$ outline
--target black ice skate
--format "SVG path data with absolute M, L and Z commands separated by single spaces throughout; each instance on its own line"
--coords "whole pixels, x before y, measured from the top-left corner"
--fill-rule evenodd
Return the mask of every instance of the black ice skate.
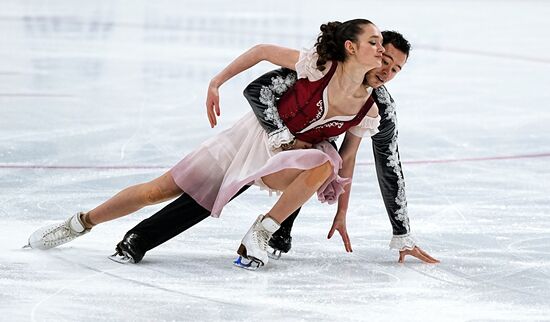
M 140 262 L 144 256 L 145 252 L 142 251 L 142 247 L 140 245 L 140 241 L 141 237 L 135 233 L 131 233 L 124 236 L 123 240 L 118 243 L 116 247 L 116 252 L 108 258 L 119 263 L 125 264 L 131 262 L 136 264 Z
M 287 253 L 291 248 L 292 237 L 290 235 L 290 228 L 281 226 L 281 228 L 274 233 L 268 243 L 269 248 L 268 249 L 268 253 L 269 257 L 276 260 L 280 259 L 282 253 Z

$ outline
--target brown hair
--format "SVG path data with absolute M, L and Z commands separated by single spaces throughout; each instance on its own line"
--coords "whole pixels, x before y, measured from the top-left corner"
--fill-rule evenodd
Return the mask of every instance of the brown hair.
M 363 33 L 362 26 L 374 23 L 366 19 L 353 19 L 342 23 L 338 21 L 329 22 L 320 26 L 321 33 L 318 37 L 315 45 L 317 53 L 319 57 L 317 61 L 317 68 L 322 72 L 325 68 L 326 61 L 334 60 L 343 62 L 347 57 L 344 45 L 345 41 L 349 40 L 356 42 L 359 35 Z

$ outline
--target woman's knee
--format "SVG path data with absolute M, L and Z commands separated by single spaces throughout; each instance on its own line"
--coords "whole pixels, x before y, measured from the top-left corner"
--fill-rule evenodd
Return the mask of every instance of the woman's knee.
M 148 183 L 143 186 L 141 190 L 140 196 L 142 201 L 145 205 L 150 205 L 158 203 L 163 201 L 166 197 L 165 198 L 165 194 L 163 191 L 159 186 L 154 184 Z
M 180 194 L 181 190 L 178 188 L 164 187 L 160 185 L 156 182 L 151 182 L 144 185 L 141 190 L 141 199 L 146 205 L 150 205 L 159 203 L 170 199 Z
M 182 193 L 181 189 L 178 187 L 170 175 L 167 173 L 162 176 L 148 183 L 144 184 L 142 192 L 142 198 L 146 204 L 155 204 L 172 198 Z
M 328 161 L 323 164 L 311 169 L 306 172 L 305 181 L 306 185 L 312 187 L 318 187 L 329 178 L 333 171 L 333 165 Z
M 329 161 L 328 161 L 314 169 L 315 172 L 317 172 L 317 175 L 326 179 L 333 173 L 334 169 L 332 163 Z

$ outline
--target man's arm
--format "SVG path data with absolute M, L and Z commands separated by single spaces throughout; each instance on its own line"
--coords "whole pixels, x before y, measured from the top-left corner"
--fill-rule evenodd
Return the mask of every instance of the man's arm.
M 295 141 L 295 137 L 283 123 L 279 116 L 277 102 L 289 88 L 293 86 L 297 78 L 296 72 L 287 68 L 280 68 L 264 74 L 252 82 L 244 89 L 243 94 L 248 101 L 260 124 L 266 131 L 268 135 L 268 142 L 271 149 L 277 149 L 289 145 Z
M 405 184 L 398 150 L 397 139 L 398 134 L 396 126 L 395 103 L 384 86 L 374 90 L 373 97 L 378 105 L 381 118 L 381 122 L 378 133 L 372 137 L 373 149 L 378 180 L 380 188 L 387 212 L 392 226 L 394 237 L 389 247 L 400 249 L 404 247 L 412 248 L 417 244 L 410 235 L 409 219 L 407 212 L 407 203 L 405 193 Z
M 405 183 L 401 165 L 397 141 L 398 134 L 395 108 L 395 104 L 389 93 L 383 85 L 373 92 L 373 98 L 378 106 L 381 117 L 381 122 L 378 133 L 372 137 L 373 149 L 378 180 L 380 188 L 385 205 L 392 227 L 393 233 L 393 237 L 390 243 L 390 248 L 399 250 L 400 254 L 399 258 L 399 262 L 404 262 L 405 256 L 410 255 L 428 263 L 438 263 L 439 261 L 428 254 L 417 246 L 416 240 L 411 236 L 407 208 L 407 203 L 405 193 Z
M 405 196 L 405 182 L 399 156 L 399 150 L 397 146 L 397 132 L 395 110 L 395 103 L 384 86 L 374 90 L 373 96 L 380 112 L 381 119 L 378 133 L 372 137 L 372 145 L 376 167 L 376 173 L 378 177 L 378 182 L 390 221 L 392 226 L 394 238 L 402 238 L 410 234 L 409 219 L 407 212 L 407 200 Z M 412 239 L 409 239 L 406 246 L 414 247 L 415 243 Z M 392 239 L 392 247 L 395 246 Z

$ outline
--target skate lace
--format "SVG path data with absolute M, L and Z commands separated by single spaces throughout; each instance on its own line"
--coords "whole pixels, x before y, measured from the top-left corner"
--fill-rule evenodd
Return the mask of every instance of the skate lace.
M 71 231 L 69 227 L 68 226 L 68 222 L 64 222 L 64 223 L 45 232 L 42 239 L 46 245 L 55 245 L 71 237 Z
M 269 240 L 271 236 L 270 235 L 268 232 L 262 229 L 263 230 L 258 230 L 254 231 L 253 236 L 256 242 L 260 247 L 262 250 L 266 251 L 267 249 L 268 240 Z

